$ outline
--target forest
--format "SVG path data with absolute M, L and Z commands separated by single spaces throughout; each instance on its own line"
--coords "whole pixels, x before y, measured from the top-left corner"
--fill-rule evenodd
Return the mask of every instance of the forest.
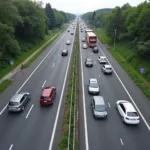
M 16 59 L 23 54 L 31 49 L 35 44 L 44 39 L 45 35 L 47 35 L 49 30 L 52 30 L 56 28 L 60 28 L 64 23 L 68 23 L 69 21 L 74 19 L 75 15 L 61 11 L 56 10 L 51 7 L 50 3 L 47 3 L 45 7 L 43 7 L 43 3 L 39 1 L 40 2 L 34 2 L 30 0 L 0 0 L 0 70 L 4 68 L 8 65 L 10 60 L 14 60 Z
M 116 7 L 113 9 L 103 9 L 98 11 L 90 12 L 83 14 L 82 18 L 87 21 L 88 21 L 88 23 L 98 28 L 104 28 L 108 36 L 112 37 L 112 39 L 114 39 L 115 33 L 116 30 L 116 38 L 117 42 L 127 42 L 132 46 L 132 50 L 142 57 L 148 59 L 150 58 L 150 2 L 145 1 L 137 6 L 138 7 L 133 7 L 128 4 L 128 3 L 124 5 L 121 7 Z

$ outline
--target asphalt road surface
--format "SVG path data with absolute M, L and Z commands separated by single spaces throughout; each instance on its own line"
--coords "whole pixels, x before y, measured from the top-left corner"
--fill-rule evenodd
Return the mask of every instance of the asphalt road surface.
M 99 42 L 98 43 L 99 53 L 93 53 L 92 48 L 84 49 L 82 47 L 83 42 L 81 40 L 85 35 L 85 28 L 82 33 L 79 28 L 80 36 L 80 70 L 81 74 L 80 83 L 80 91 L 82 91 L 80 95 L 79 118 L 79 149 L 82 150 L 84 149 L 89 150 L 150 150 L 150 141 L 149 143 L 150 135 L 150 127 L 149 129 L 150 121 L 150 116 L 149 118 L 150 110 L 150 103 L 136 85 L 132 81 L 127 74 L 108 52 L 105 45 Z M 108 110 L 108 116 L 106 120 L 97 120 L 93 118 L 91 106 L 91 100 L 92 96 L 88 92 L 88 83 L 90 78 L 95 78 L 98 80 L 100 87 L 100 95 L 104 97 Z M 127 125 L 123 123 L 119 114 L 115 106 L 117 100 L 127 100 L 135 104 L 137 108 L 140 115 L 140 124 L 136 126 L 134 125 Z M 105 55 L 112 66 L 114 70 L 112 75 L 105 75 L 101 69 L 102 65 L 98 61 L 98 56 L 103 56 Z M 94 67 L 90 68 L 85 67 L 85 58 L 91 58 L 94 62 Z
M 58 140 L 60 139 L 55 138 L 57 129 L 57 124 L 60 124 L 59 119 L 59 114 L 63 114 L 61 111 L 61 106 L 63 103 L 62 98 L 63 100 L 63 95 L 65 87 L 66 79 L 68 74 L 68 70 L 72 53 L 72 49 L 75 35 L 71 35 L 71 31 L 75 33 L 76 29 L 70 28 L 70 32 L 64 31 L 64 33 L 47 48 L 28 69 L 25 70 L 25 76 L 22 72 L 18 72 L 13 78 L 14 81 L 12 85 L 5 90 L 0 96 L 0 150 L 47 150 L 56 149 L 55 143 L 58 143 L 58 141 L 54 143 L 54 139 Z M 16 92 L 31 92 L 31 99 L 26 106 L 24 111 L 20 113 L 9 113 L 7 110 L 6 105 L 10 99 Z M 49 85 L 55 86 L 57 94 L 56 95 L 53 106 L 43 107 L 40 106 L 39 99 L 42 92 L 42 87 Z M 69 52 L 67 57 L 61 57 L 61 51 L 66 48 Z M 71 45 L 66 45 L 66 40 L 71 40 Z

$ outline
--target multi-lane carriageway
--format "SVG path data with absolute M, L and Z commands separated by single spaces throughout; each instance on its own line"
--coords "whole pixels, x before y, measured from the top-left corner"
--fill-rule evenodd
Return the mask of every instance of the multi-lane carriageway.
M 103 44 L 98 41 L 99 53 L 97 54 L 92 53 L 90 48 L 83 50 L 82 45 L 81 38 L 85 36 L 85 32 L 81 33 L 79 30 L 80 48 L 80 90 L 79 113 L 79 149 L 84 150 L 150 150 L 150 141 L 149 143 L 150 135 L 149 131 L 150 129 L 149 125 L 150 123 L 149 110 L 150 105 L 149 102 L 131 80 L 126 73 L 108 52 Z M 60 137 L 63 118 L 65 99 L 64 97 L 65 87 L 67 80 L 75 35 L 72 35 L 65 30 L 63 34 L 48 47 L 26 71 L 26 76 L 19 72 L 13 77 L 14 83 L 2 93 L 0 95 L 0 150 L 57 150 Z M 108 116 L 107 120 L 95 120 L 92 115 L 91 107 L 90 103 L 91 97 L 88 93 L 87 89 L 88 79 L 93 77 L 98 79 L 100 86 L 100 95 L 102 95 L 108 105 Z M 120 99 L 124 99 L 133 103 L 137 108 L 140 115 L 141 121 L 138 126 L 128 126 L 122 123 L 121 119 L 115 107 L 115 102 Z M 17 92 L 21 92 L 24 91 L 29 91 L 33 97 L 22 113 L 8 113 L 6 107 L 7 104 L 11 97 Z M 39 99 L 42 89 L 45 85 L 54 85 L 57 89 L 57 93 L 53 107 L 47 107 L 41 108 L 39 104 Z M 114 69 L 112 76 L 105 76 L 101 71 L 101 65 L 97 62 L 98 55 L 105 55 Z M 93 68 L 86 68 L 84 64 L 85 58 L 91 58 L 94 60 L 94 64 Z M 66 58 L 61 57 L 61 49 L 68 49 L 69 54 Z M 71 45 L 67 47 L 66 42 L 67 40 L 71 40 Z M 70 28 L 71 32 L 75 33 L 75 29 Z

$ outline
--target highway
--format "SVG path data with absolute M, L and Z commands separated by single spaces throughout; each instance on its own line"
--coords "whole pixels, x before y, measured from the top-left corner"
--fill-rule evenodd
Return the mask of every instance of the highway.
M 82 33 L 79 27 L 80 37 L 79 36 L 80 44 L 80 88 L 81 92 L 80 95 L 79 118 L 79 149 L 82 150 L 84 149 L 89 150 L 150 150 L 150 141 L 149 143 L 150 135 L 150 127 L 149 129 L 150 121 L 150 116 L 149 118 L 150 110 L 150 104 L 149 102 L 139 89 L 132 81 L 127 74 L 122 68 L 115 60 L 110 54 L 107 50 L 105 45 L 99 42 L 98 43 L 99 53 L 93 53 L 91 48 L 85 49 L 81 48 L 83 43 L 81 40 L 85 35 L 85 28 Z M 98 80 L 100 87 L 100 95 L 103 96 L 108 108 L 108 116 L 106 120 L 98 120 L 93 118 L 91 106 L 91 100 L 92 96 L 88 92 L 88 83 L 90 78 L 95 78 Z M 117 100 L 127 100 L 135 104 L 139 110 L 140 116 L 140 124 L 136 126 L 134 125 L 127 125 L 123 123 L 119 114 L 115 106 Z M 114 70 L 112 75 L 105 75 L 101 70 L 102 65 L 97 60 L 98 56 L 103 56 L 105 55 L 112 66 Z M 85 58 L 91 58 L 94 62 L 94 67 L 90 68 L 85 67 Z
M 57 144 L 60 138 L 61 133 L 60 127 L 57 131 L 57 125 L 62 124 L 63 118 L 59 120 L 59 114 L 63 114 L 61 107 L 64 103 L 63 97 L 65 93 L 65 87 L 68 75 L 73 45 L 75 34 L 71 35 L 71 32 L 73 32 L 75 33 L 76 29 L 68 28 L 72 31 L 68 33 L 66 29 L 62 35 L 61 35 L 34 61 L 29 68 L 26 69 L 26 73 L 24 76 L 21 71 L 17 73 L 13 78 L 14 81 L 12 85 L 6 89 L 3 93 L 0 94 L 0 150 L 45 150 L 58 149 L 58 144 L 55 146 L 54 139 Z M 16 92 L 31 92 L 31 99 L 25 108 L 24 112 L 18 113 L 8 113 L 6 106 L 10 99 Z M 42 87 L 47 86 L 56 86 L 56 91 L 57 93 L 54 102 L 53 106 L 41 107 L 39 101 L 42 91 Z M 68 50 L 68 57 L 61 57 L 61 52 L 64 48 Z M 71 45 L 66 45 L 66 40 L 71 40 Z

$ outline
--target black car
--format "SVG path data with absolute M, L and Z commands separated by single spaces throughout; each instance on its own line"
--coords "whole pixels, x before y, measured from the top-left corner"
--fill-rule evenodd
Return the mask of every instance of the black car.
M 72 35 L 74 35 L 73 31 L 71 34 Z
M 98 53 L 98 47 L 94 47 L 93 50 L 94 53 Z
M 68 54 L 68 50 L 62 50 L 62 56 L 67 56 Z
M 93 67 L 93 60 L 89 58 L 87 59 L 85 59 L 85 66 L 88 67 Z

